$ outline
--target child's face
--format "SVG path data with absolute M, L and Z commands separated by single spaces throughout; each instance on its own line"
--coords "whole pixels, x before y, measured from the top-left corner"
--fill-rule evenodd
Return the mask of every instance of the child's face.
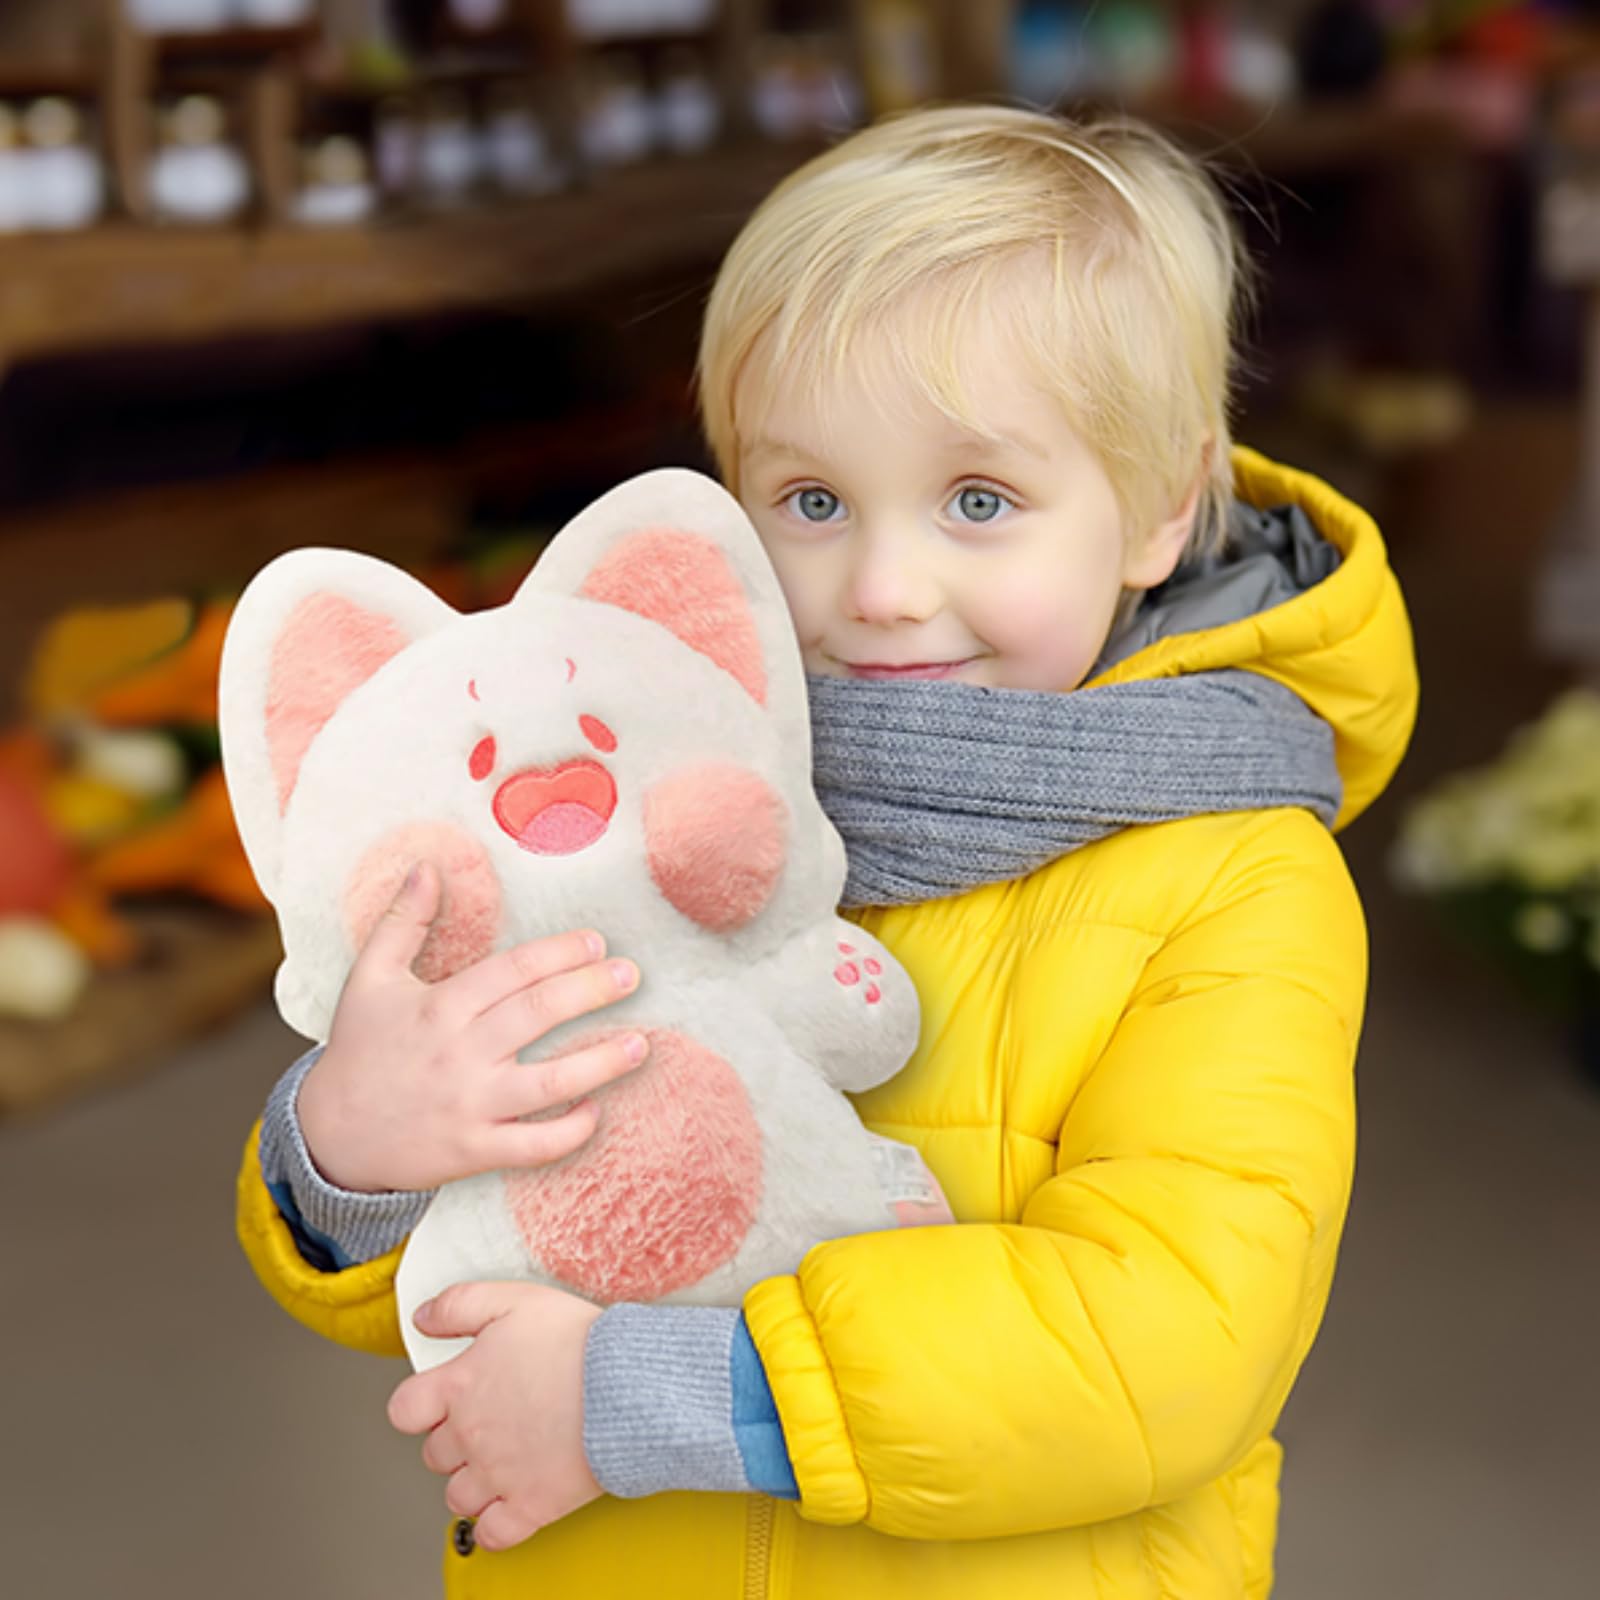
M 874 368 L 831 385 L 816 402 L 779 392 L 752 432 L 741 428 L 740 498 L 762 539 L 786 595 L 808 672 L 869 678 L 949 678 L 976 685 L 1062 691 L 1080 685 L 1102 650 L 1124 589 L 1157 583 L 1144 540 L 1142 557 L 1129 550 L 1118 504 L 1106 474 L 1069 425 L 1059 403 L 1031 382 L 1005 348 L 977 338 L 961 372 L 973 410 L 1005 442 L 995 443 L 960 426 L 902 377 L 865 381 Z

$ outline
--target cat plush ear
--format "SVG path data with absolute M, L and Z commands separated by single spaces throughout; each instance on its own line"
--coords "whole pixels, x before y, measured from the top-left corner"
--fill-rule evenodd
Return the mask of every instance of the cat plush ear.
M 350 694 L 417 639 L 453 621 L 457 614 L 422 585 L 381 560 L 349 551 L 313 548 L 290 552 L 269 564 L 249 583 L 231 619 L 222 654 L 219 690 L 220 737 L 225 778 L 247 857 L 265 894 L 272 898 L 277 881 L 282 827 L 306 755 L 318 734 Z
M 737 501 L 709 477 L 684 469 L 661 469 L 638 476 L 604 495 L 565 526 L 548 547 L 516 596 L 558 593 L 619 607 L 656 622 L 727 673 L 778 725 L 781 736 L 803 754 L 809 771 L 810 733 L 803 670 L 784 596 L 757 534 Z

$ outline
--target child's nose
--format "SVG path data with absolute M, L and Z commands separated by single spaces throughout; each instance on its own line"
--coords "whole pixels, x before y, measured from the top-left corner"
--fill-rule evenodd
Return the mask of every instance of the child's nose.
M 906 621 L 926 621 L 937 611 L 940 603 L 937 576 L 914 540 L 898 538 L 861 540 L 850 572 L 846 601 L 852 620 L 882 625 Z

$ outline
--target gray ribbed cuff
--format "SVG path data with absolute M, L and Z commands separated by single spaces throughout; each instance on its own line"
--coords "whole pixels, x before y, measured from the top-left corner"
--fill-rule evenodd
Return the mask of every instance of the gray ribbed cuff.
M 414 1229 L 432 1198 L 433 1191 L 354 1192 L 332 1185 L 317 1171 L 305 1144 L 296 1113 L 300 1085 L 323 1051 L 319 1045 L 294 1064 L 277 1083 L 269 1097 L 262 1123 L 259 1158 L 266 1183 L 286 1183 L 306 1227 L 325 1238 L 352 1264 L 369 1261 L 388 1252 Z
M 733 1425 L 731 1346 L 741 1313 L 736 1308 L 618 1304 L 605 1310 L 588 1332 L 584 1368 L 584 1447 L 592 1473 L 605 1490 L 616 1497 L 636 1497 L 673 1490 L 751 1492 Z

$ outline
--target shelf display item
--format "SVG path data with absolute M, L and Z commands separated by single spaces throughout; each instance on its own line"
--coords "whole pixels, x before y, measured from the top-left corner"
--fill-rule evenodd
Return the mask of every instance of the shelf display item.
M 471 31 L 485 31 L 502 26 L 508 20 L 510 9 L 510 0 L 449 0 L 449 13 L 458 26 Z
M 223 30 L 233 24 L 233 0 L 126 0 L 129 17 L 139 30 L 153 34 L 180 34 Z
M 373 129 L 372 163 L 377 184 L 383 195 L 396 198 L 407 196 L 419 183 L 419 153 L 421 133 L 418 119 L 405 100 L 393 99 L 379 105 L 374 116 Z
M 396 567 L 353 552 L 312 548 L 277 558 L 250 583 L 236 610 L 221 662 L 223 765 L 248 855 L 277 914 L 285 952 L 275 991 L 284 1020 L 309 1039 L 324 1040 L 355 956 L 418 859 L 440 874 L 443 907 L 414 965 L 423 981 L 439 981 L 497 950 L 574 928 L 594 927 L 644 974 L 637 990 L 595 1017 L 560 1027 L 520 1053 L 539 1061 L 628 1029 L 650 1042 L 644 1065 L 595 1092 L 600 1129 L 578 1153 L 550 1167 L 492 1173 L 443 1186 L 410 1239 L 395 1280 L 400 1324 L 418 1368 L 447 1359 L 460 1344 L 418 1335 L 410 1313 L 450 1283 L 491 1278 L 557 1284 L 597 1302 L 658 1301 L 736 1306 L 755 1281 L 792 1270 L 819 1240 L 951 1218 L 936 1182 L 911 1147 L 871 1136 L 846 1097 L 897 1074 L 919 1039 L 919 999 L 907 974 L 874 938 L 835 914 L 847 867 L 843 844 L 813 791 L 805 676 L 777 577 L 739 503 L 702 474 L 672 468 L 643 475 L 606 494 L 560 531 L 506 607 L 461 615 Z
M 719 101 L 713 84 L 693 52 L 673 52 L 663 63 L 663 83 L 658 95 L 657 117 L 662 140 L 667 147 L 679 153 L 694 153 L 708 148 L 717 138 L 721 118 Z
M 417 150 L 417 182 L 424 196 L 434 204 L 449 205 L 465 202 L 483 174 L 483 160 L 480 142 L 465 98 L 454 91 L 436 93 L 427 104 L 419 132 Z
M 37 1023 L 58 1021 L 72 1012 L 92 977 L 92 964 L 69 938 L 42 917 L 0 917 L 0 1018 L 16 1018 Z
M 569 27 L 581 38 L 616 38 L 653 33 L 690 32 L 707 28 L 715 17 L 715 0 L 567 0 L 566 11 Z
M 332 136 L 314 144 L 302 153 L 303 184 L 292 205 L 294 220 L 309 225 L 333 226 L 358 224 L 375 211 L 377 197 L 366 152 L 358 141 L 344 136 Z
M 496 188 L 514 195 L 544 195 L 562 187 L 564 179 L 539 116 L 521 92 L 503 88 L 491 94 L 482 143 L 486 169 Z
M 189 223 L 215 223 L 230 220 L 242 212 L 251 195 L 250 173 L 243 152 L 227 139 L 226 118 L 219 102 L 208 96 L 192 95 L 179 100 L 158 119 L 162 145 L 150 161 L 149 197 L 155 213 L 165 220 Z
M 580 122 L 580 144 L 585 157 L 596 165 L 619 165 L 641 160 L 652 152 L 659 134 L 657 111 L 637 68 L 623 59 L 615 59 L 602 63 L 593 74 Z
M 233 20 L 237 25 L 266 29 L 300 27 L 314 20 L 317 8 L 315 0 L 232 0 Z
M 20 120 L 26 148 L 20 154 L 26 166 L 26 225 L 39 230 L 66 231 L 83 228 L 99 218 L 104 205 L 105 175 L 102 157 L 86 142 L 84 120 L 77 107 L 64 98 L 46 97 L 31 103 Z

